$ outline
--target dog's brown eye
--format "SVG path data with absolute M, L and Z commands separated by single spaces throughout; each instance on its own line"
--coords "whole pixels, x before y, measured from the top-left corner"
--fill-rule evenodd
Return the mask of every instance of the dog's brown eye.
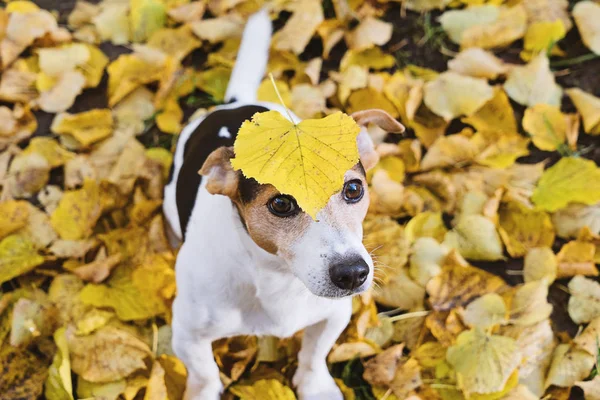
M 359 201 L 363 196 L 364 192 L 362 183 L 358 180 L 354 180 L 346 183 L 343 189 L 343 196 L 346 201 L 350 203 L 354 203 Z
M 279 217 L 287 217 L 292 215 L 296 213 L 297 209 L 296 203 L 294 199 L 288 196 L 283 195 L 279 195 L 271 199 L 268 203 L 268 207 L 270 212 L 275 215 Z

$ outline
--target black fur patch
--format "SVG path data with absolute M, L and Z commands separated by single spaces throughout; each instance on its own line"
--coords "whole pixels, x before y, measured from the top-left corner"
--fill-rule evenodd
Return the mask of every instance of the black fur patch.
M 176 191 L 176 201 L 180 224 L 184 239 L 186 229 L 194 207 L 198 191 L 202 178 L 198 173 L 210 153 L 221 146 L 233 146 L 238 131 L 242 123 L 252 117 L 255 113 L 269 111 L 264 106 L 244 106 L 239 108 L 218 110 L 210 114 L 199 124 L 186 143 L 184 150 L 183 163 L 178 176 Z M 230 133 L 231 137 L 220 137 L 219 132 L 225 126 Z

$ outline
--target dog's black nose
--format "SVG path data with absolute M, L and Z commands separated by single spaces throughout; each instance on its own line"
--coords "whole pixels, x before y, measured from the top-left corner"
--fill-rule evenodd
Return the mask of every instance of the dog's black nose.
M 330 267 L 329 274 L 334 285 L 342 289 L 349 290 L 355 289 L 361 286 L 367 278 L 369 273 L 369 268 L 366 262 L 361 258 L 352 258 L 354 259 L 345 260 Z

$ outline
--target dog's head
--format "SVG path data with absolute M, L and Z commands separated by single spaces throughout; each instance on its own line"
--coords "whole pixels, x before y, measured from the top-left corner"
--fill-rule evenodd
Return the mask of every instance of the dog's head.
M 373 261 L 362 243 L 362 222 L 366 215 L 369 203 L 369 196 L 365 172 L 377 164 L 378 156 L 366 128 L 372 122 L 388 132 L 402 132 L 405 128 L 383 110 L 366 110 L 351 115 L 361 127 L 357 142 L 361 161 L 345 173 L 343 190 L 331 196 L 326 206 L 317 214 L 317 222 L 300 209 L 293 197 L 280 193 L 271 185 L 264 185 L 243 176 L 241 172 L 233 170 L 230 161 L 234 156 L 233 147 L 222 147 L 214 151 L 207 159 L 200 172 L 207 179 L 206 188 L 210 193 L 228 196 L 236 206 L 248 233 L 255 243 L 264 250 L 282 258 L 293 272 L 314 295 L 329 297 L 342 297 L 362 292 L 370 286 L 373 276 Z

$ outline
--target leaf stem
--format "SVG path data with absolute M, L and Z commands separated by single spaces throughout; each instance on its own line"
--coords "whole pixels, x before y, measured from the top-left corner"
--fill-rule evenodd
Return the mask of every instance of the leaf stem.
M 269 73 L 269 77 L 276 93 L 281 104 L 285 109 L 291 122 L 295 124 L 296 123 L 293 118 L 290 112 L 290 111 L 285 104 L 281 95 L 278 89 L 272 73 Z

